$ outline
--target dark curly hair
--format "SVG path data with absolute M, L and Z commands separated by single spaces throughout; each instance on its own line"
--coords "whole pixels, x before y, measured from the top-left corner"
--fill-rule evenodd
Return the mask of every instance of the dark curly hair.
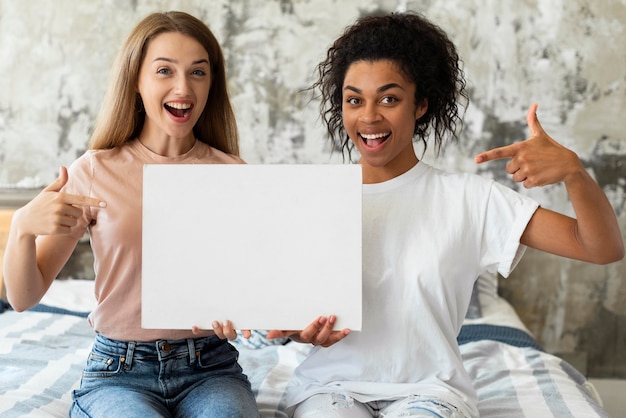
M 329 49 L 325 60 L 317 66 L 318 79 L 309 89 L 314 90 L 319 89 L 321 97 L 320 111 L 334 146 L 351 154 L 353 146 L 343 127 L 342 118 L 342 92 L 345 75 L 351 64 L 358 61 L 390 60 L 396 63 L 407 78 L 416 84 L 415 103 L 419 104 L 426 98 L 428 105 L 427 112 L 416 122 L 413 139 L 422 141 L 426 150 L 429 134 L 434 134 L 436 154 L 440 152 L 448 135 L 454 140 L 458 139 L 458 130 L 462 124 L 459 106 L 461 98 L 465 99 L 463 109 L 465 108 L 468 98 L 462 65 L 455 46 L 444 31 L 421 15 L 413 12 L 376 16 L 361 17 L 354 25 L 348 27 Z

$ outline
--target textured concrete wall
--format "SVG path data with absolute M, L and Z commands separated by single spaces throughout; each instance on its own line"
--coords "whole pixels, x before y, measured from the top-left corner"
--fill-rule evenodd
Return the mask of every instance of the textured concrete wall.
M 177 9 L 191 12 L 209 23 L 222 43 L 227 57 L 231 93 L 241 129 L 242 155 L 249 163 L 311 163 L 342 162 L 339 155 L 330 156 L 317 113 L 317 104 L 297 92 L 311 84 L 314 67 L 332 40 L 356 17 L 382 10 L 411 9 L 424 13 L 447 30 L 457 44 L 464 60 L 472 98 L 466 117 L 466 129 L 459 144 L 450 147 L 437 161 L 427 154 L 424 160 L 447 169 L 480 172 L 515 187 L 505 175 L 502 162 L 476 167 L 471 156 L 482 150 L 526 138 L 524 118 L 528 104 L 539 102 L 539 118 L 552 137 L 576 151 L 609 196 L 625 231 L 626 143 L 626 0 L 527 0 L 514 2 L 490 0 L 405 1 L 389 0 L 214 0 L 210 1 L 110 0 L 77 1 L 69 0 L 0 0 L 0 187 L 21 190 L 38 187 L 54 180 L 59 164 L 68 164 L 85 150 L 91 127 L 101 102 L 112 60 L 132 25 L 151 11 Z M 593 266 L 530 251 L 510 279 L 502 282 L 502 292 L 516 307 L 528 326 L 549 351 L 582 353 L 588 357 L 588 370 L 591 375 L 626 377 L 626 264 L 622 262 L 606 266 Z M 543 206 L 572 214 L 563 186 L 557 185 L 523 192 L 539 200 Z

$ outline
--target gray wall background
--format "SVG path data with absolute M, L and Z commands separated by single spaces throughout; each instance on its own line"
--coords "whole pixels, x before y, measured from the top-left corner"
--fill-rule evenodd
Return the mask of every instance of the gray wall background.
M 504 162 L 477 167 L 473 162 L 474 153 L 527 138 L 525 114 L 530 103 L 539 102 L 539 119 L 549 134 L 576 152 L 608 195 L 618 215 L 623 235 L 626 223 L 626 121 L 626 0 L 524 0 L 515 2 L 492 0 L 401 1 L 397 0 L 215 0 L 210 1 L 114 0 L 75 1 L 71 0 L 0 0 L 0 190 L 25 194 L 54 180 L 60 164 L 68 164 L 85 150 L 91 128 L 100 105 L 114 56 L 131 27 L 149 12 L 179 9 L 201 17 L 214 30 L 226 53 L 231 94 L 239 122 L 243 158 L 250 163 L 342 163 L 340 154 L 330 155 L 318 116 L 318 104 L 298 92 L 313 82 L 313 71 L 333 39 L 357 17 L 375 12 L 409 9 L 422 12 L 449 32 L 459 48 L 465 64 L 472 100 L 466 115 L 466 127 L 460 144 L 450 146 L 438 160 L 426 153 L 424 160 L 449 170 L 471 171 L 492 177 L 537 199 L 544 207 L 573 214 L 563 186 L 558 185 L 524 191 L 510 181 L 504 171 Z M 597 267 L 530 250 L 514 274 L 501 282 L 501 293 L 514 304 L 526 324 L 548 351 L 575 355 L 591 376 L 626 377 L 626 262 Z

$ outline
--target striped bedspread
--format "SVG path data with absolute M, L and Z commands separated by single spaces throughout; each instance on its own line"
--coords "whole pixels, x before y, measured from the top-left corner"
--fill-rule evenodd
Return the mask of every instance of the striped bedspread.
M 507 327 L 489 326 L 468 327 L 459 336 L 465 335 L 461 349 L 466 367 L 473 379 L 479 395 L 481 417 L 553 417 L 557 418 L 576 417 L 609 417 L 598 405 L 596 391 L 573 367 L 556 357 L 542 351 L 527 337 L 528 344 L 524 343 L 525 338 Z M 71 392 L 79 383 L 82 368 L 91 346 L 93 334 L 85 319 L 78 316 L 58 313 L 40 312 L 18 313 L 7 311 L 0 314 L 0 417 L 66 417 L 71 401 Z M 262 417 L 284 417 L 284 393 L 293 370 L 306 354 L 309 346 L 293 343 L 282 345 L 258 344 L 260 348 L 239 344 L 240 361 L 253 386 Z M 481 332 L 489 339 L 482 339 Z M 505 342 L 513 334 L 513 340 Z

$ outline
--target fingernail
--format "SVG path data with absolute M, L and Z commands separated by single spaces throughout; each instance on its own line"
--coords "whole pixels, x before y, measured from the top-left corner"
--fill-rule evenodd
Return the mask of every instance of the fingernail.
M 213 321 L 212 323 L 212 327 L 215 329 L 219 328 L 220 326 L 219 322 L 217 321 Z
M 104 208 L 107 206 L 107 203 L 103 201 L 102 201 L 100 202 L 99 203 L 99 207 Z
M 228 327 L 229 325 L 229 321 L 224 321 L 223 323 L 223 327 Z

